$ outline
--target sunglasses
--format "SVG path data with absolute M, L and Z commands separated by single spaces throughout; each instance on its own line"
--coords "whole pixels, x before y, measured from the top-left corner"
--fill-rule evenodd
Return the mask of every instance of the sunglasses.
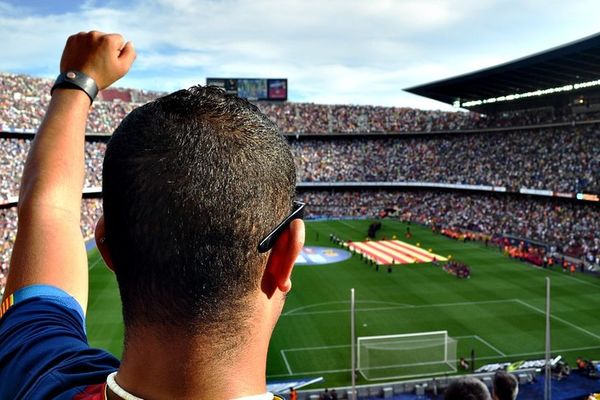
M 293 201 L 293 207 L 292 212 L 280 223 L 269 233 L 261 240 L 258 246 L 258 252 L 263 253 L 271 250 L 274 245 L 283 232 L 294 219 L 303 219 L 304 215 L 304 209 L 307 204 L 299 201 Z

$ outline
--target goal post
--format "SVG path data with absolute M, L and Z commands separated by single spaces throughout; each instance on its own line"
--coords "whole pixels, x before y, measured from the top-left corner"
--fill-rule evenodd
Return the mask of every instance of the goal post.
M 449 336 L 447 331 L 436 331 L 405 334 L 361 337 L 357 337 L 357 370 L 366 380 L 373 381 L 455 373 L 457 369 L 457 341 Z

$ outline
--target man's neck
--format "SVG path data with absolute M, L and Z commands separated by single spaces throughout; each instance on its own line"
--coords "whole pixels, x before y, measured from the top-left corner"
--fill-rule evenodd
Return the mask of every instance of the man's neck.
M 228 399 L 263 393 L 266 391 L 265 379 L 266 373 L 266 357 L 269 336 L 252 335 L 245 343 L 232 350 L 222 346 L 217 346 L 209 340 L 201 338 L 186 339 L 178 336 L 167 338 L 155 336 L 148 330 L 129 332 L 121 366 L 116 377 L 117 383 L 128 392 L 142 398 L 197 399 Z

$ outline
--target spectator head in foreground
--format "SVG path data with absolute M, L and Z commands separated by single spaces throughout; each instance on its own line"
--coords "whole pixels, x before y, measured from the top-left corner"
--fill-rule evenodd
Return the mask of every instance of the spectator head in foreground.
M 96 226 L 96 242 L 107 265 L 115 272 L 120 290 L 125 328 L 122 362 L 105 350 L 90 348 L 85 330 L 85 312 L 88 301 L 88 263 L 80 227 L 80 210 L 84 176 L 85 125 L 95 94 L 126 74 L 135 59 L 134 46 L 120 35 L 94 31 L 71 36 L 66 44 L 49 108 L 33 143 L 23 173 L 19 203 L 19 224 L 0 319 L 0 398 L 105 399 L 273 399 L 266 391 L 266 359 L 270 338 L 291 286 L 291 271 L 304 242 L 303 203 L 294 202 L 296 176 L 291 151 L 276 126 L 252 104 L 215 88 L 196 87 L 174 93 L 136 109 L 124 119 L 107 145 L 103 175 L 104 215 Z
M 472 377 L 463 377 L 465 378 L 460 378 L 452 382 L 446 390 L 444 396 L 444 400 L 492 400 L 489 391 L 483 382 L 476 378 Z
M 518 382 L 515 376 L 504 371 L 497 371 L 494 377 L 493 382 L 493 400 L 516 400 L 518 393 Z
M 188 90 L 182 90 L 140 107 L 127 116 L 114 133 L 107 147 L 103 169 L 104 226 L 99 227 L 101 250 L 114 267 L 122 297 L 124 318 L 128 330 L 149 327 L 167 332 L 175 328 L 185 337 L 221 332 L 214 346 L 232 350 L 232 332 L 247 324 L 257 311 L 253 302 L 261 290 L 273 290 L 262 281 L 269 254 L 259 252 L 258 245 L 265 236 L 292 211 L 295 192 L 295 169 L 291 152 L 274 124 L 248 102 L 214 87 L 195 87 Z

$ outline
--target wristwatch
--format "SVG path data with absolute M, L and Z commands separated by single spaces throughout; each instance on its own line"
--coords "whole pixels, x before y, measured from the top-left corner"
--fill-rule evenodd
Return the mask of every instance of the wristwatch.
M 60 74 L 59 74 L 51 90 L 51 95 L 56 88 L 65 88 L 81 90 L 87 94 L 91 102 L 93 102 L 98 92 L 98 88 L 93 78 L 80 71 L 74 70 L 69 70 Z

